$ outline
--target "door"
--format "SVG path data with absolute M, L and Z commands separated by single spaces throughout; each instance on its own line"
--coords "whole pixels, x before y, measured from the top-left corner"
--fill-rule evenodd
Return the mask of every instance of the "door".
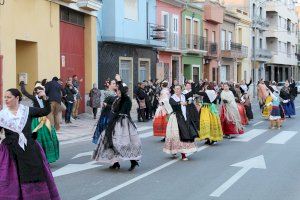
M 150 62 L 148 61 L 140 61 L 139 66 L 139 82 L 141 82 L 145 80 L 149 80 L 149 70 Z
M 132 60 L 122 60 L 121 58 L 119 70 L 120 74 L 121 77 L 123 82 L 128 86 L 129 90 L 129 93 L 132 97 L 132 81 L 133 83 L 132 78 Z
M 179 81 L 178 78 L 179 80 L 179 64 L 177 63 L 180 63 L 176 60 L 172 60 L 172 80 L 176 80 L 175 79 Z
M 200 78 L 199 75 L 200 74 L 199 71 L 200 73 L 199 67 L 193 67 L 193 82 L 197 83 L 197 81 L 198 83 Z
M 227 80 L 227 66 L 226 65 L 222 65 L 220 68 L 220 81 L 222 82 L 226 82 Z
M 80 105 L 79 112 L 82 113 L 85 111 L 85 79 L 84 81 L 85 76 L 84 53 L 84 27 L 78 26 L 64 22 L 60 22 L 60 30 L 61 52 L 61 60 L 62 58 L 61 67 L 61 78 L 65 81 L 68 77 L 72 77 L 73 75 L 77 75 L 79 79 L 83 79 L 83 82 L 80 82 L 80 88 L 79 86 L 80 93 L 82 97 L 82 101 Z

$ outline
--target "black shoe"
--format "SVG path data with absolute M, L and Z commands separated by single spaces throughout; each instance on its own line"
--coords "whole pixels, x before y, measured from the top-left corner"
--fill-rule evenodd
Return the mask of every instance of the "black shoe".
M 165 138 L 164 138 L 160 140 L 162 141 L 160 142 L 165 142 Z
M 128 171 L 132 171 L 137 167 L 135 166 L 139 166 L 139 163 L 137 161 L 133 160 L 131 160 L 131 166 L 128 170 Z
M 205 143 L 206 145 L 210 145 L 210 140 L 208 138 Z
M 117 162 L 115 163 L 111 166 L 108 168 L 113 169 L 120 169 L 120 164 Z

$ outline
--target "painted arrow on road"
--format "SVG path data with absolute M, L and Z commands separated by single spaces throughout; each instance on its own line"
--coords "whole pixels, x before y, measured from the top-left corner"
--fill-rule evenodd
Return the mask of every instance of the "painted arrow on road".
M 62 176 L 87 170 L 95 168 L 102 166 L 103 165 L 94 165 L 98 162 L 94 161 L 92 161 L 87 163 L 81 164 L 69 164 L 53 172 L 53 176 L 56 177 Z
M 243 176 L 251 169 L 253 168 L 260 169 L 266 169 L 266 167 L 265 160 L 263 155 L 260 155 L 260 156 L 249 159 L 232 165 L 230 166 L 237 167 L 242 167 L 242 169 L 233 176 L 218 188 L 211 194 L 210 195 L 210 196 L 215 197 L 219 197 L 227 190 L 236 182 Z

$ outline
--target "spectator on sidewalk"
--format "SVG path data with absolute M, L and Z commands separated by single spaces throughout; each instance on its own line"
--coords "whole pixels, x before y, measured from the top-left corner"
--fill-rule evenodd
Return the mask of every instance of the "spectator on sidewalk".
M 68 79 L 65 88 L 65 92 L 66 94 L 65 99 L 66 109 L 65 116 L 65 120 L 66 124 L 72 123 L 71 122 L 71 117 L 73 106 L 75 101 L 74 96 L 76 93 L 75 87 L 73 85 L 71 79 Z
M 46 94 L 49 98 L 49 101 L 51 105 L 51 112 L 48 116 L 49 119 L 51 123 L 56 129 L 58 132 L 60 129 L 59 113 L 61 109 L 61 104 L 62 98 L 65 94 L 65 92 L 62 86 L 58 83 L 58 79 L 57 77 L 53 77 L 52 81 L 46 83 L 45 88 Z
M 72 83 L 74 87 L 74 88 L 76 91 L 75 99 L 72 113 L 72 117 L 75 119 L 78 119 L 78 113 L 80 105 L 80 103 L 82 99 L 80 92 L 80 83 L 83 82 L 83 79 L 78 80 L 78 76 L 74 74 Z
M 147 118 L 146 120 L 146 109 L 147 109 L 146 105 L 146 101 L 148 97 L 145 91 L 145 84 L 142 82 L 143 83 L 139 83 L 139 86 L 136 92 L 136 99 L 138 103 L 139 108 L 138 109 L 138 121 L 141 122 L 146 122 Z
M 94 83 L 92 88 L 89 94 L 90 100 L 90 105 L 89 105 L 92 109 L 93 111 L 94 119 L 96 119 L 98 108 L 100 108 L 101 98 L 101 92 L 98 88 L 96 83 Z

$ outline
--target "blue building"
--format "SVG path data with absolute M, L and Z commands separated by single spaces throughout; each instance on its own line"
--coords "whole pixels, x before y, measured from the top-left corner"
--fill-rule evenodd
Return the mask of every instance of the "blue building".
M 157 52 L 155 48 L 164 45 L 164 28 L 156 25 L 156 0 L 103 0 L 102 10 L 98 14 L 98 75 L 99 85 L 103 85 L 104 81 L 108 78 L 112 78 L 117 72 L 121 75 L 123 80 L 129 87 L 132 95 L 133 87 L 138 82 L 155 78 L 155 72 L 157 60 Z

